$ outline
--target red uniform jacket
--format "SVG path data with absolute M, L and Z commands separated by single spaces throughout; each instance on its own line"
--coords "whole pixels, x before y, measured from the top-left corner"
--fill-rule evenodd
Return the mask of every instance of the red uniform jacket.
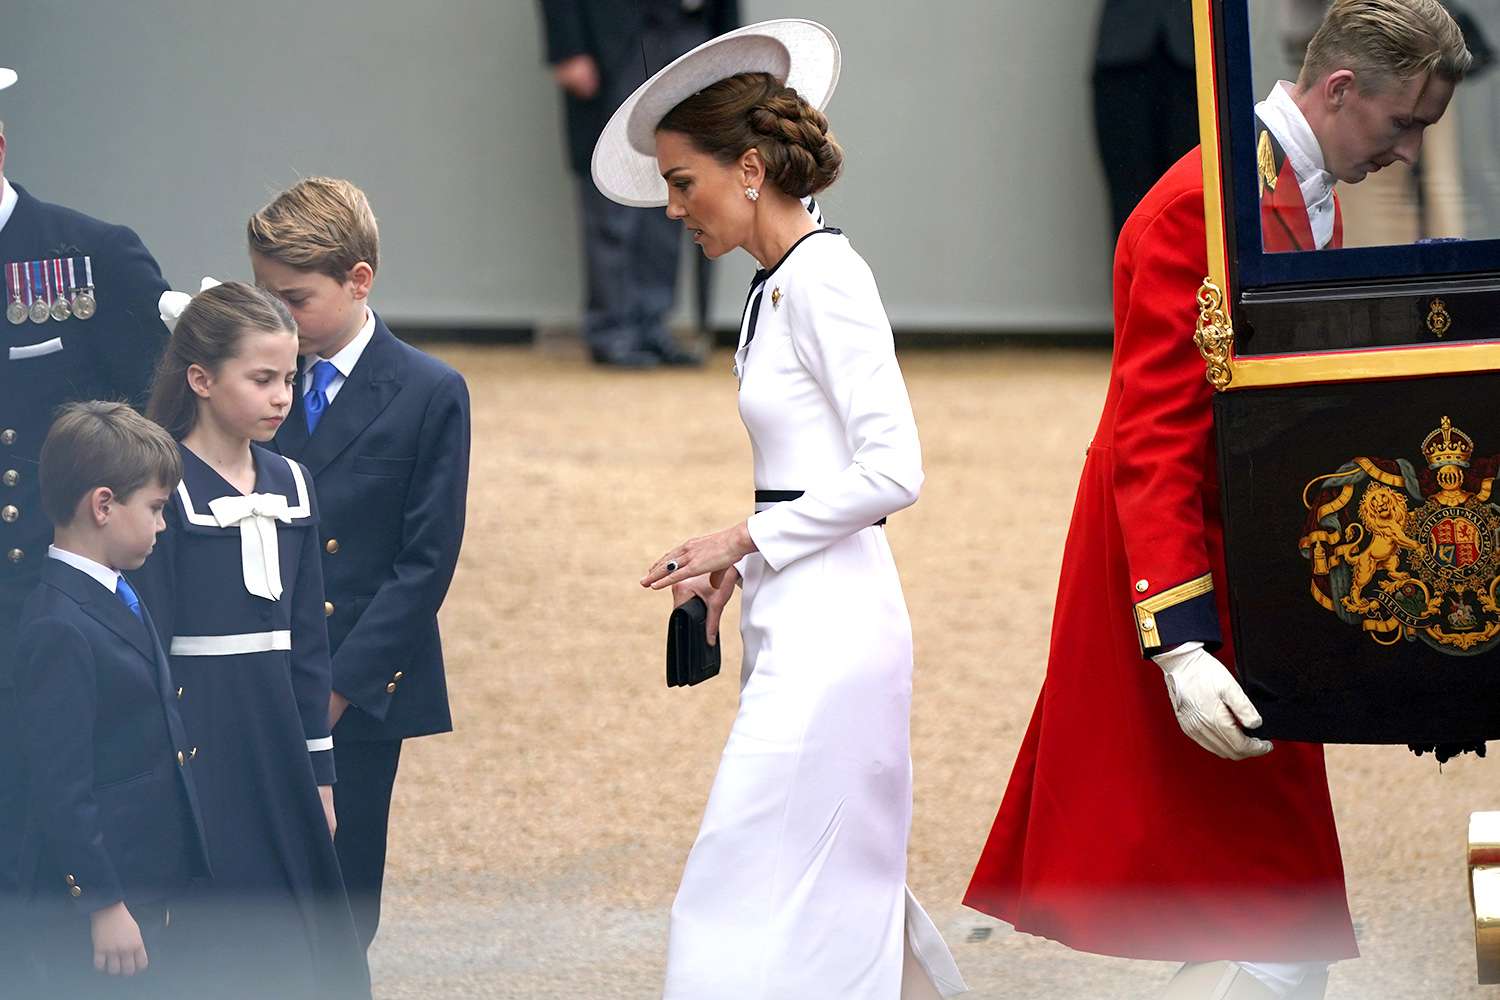
M 1312 250 L 1317 249 L 1299 183 L 1294 170 L 1283 149 L 1272 133 L 1257 119 L 1257 165 L 1263 250 L 1269 253 Z M 1343 246 L 1341 206 L 1335 193 L 1332 235 L 1326 249 L 1337 249 Z
M 964 902 L 1031 932 L 1085 951 L 1153 960 L 1329 961 L 1357 954 L 1344 891 L 1342 865 L 1320 746 L 1280 742 L 1268 756 L 1241 762 L 1222 761 L 1179 731 L 1160 669 L 1146 657 L 1189 640 L 1202 641 L 1232 668 L 1224 585 L 1224 557 L 1209 385 L 1193 339 L 1197 292 L 1207 272 L 1201 159 L 1195 149 L 1176 164 L 1141 202 L 1121 232 L 1114 268 L 1115 353 L 1102 419 L 1088 451 L 1061 571 L 1046 678 L 993 828 Z

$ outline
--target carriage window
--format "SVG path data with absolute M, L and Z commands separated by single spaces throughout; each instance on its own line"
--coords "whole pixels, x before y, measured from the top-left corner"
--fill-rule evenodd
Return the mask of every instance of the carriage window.
M 1253 155 L 1264 253 L 1405 245 L 1500 238 L 1500 73 L 1492 64 L 1491 42 L 1500 43 L 1500 5 L 1489 0 L 1455 0 L 1447 5 L 1462 27 L 1475 64 L 1444 109 L 1443 94 L 1415 86 L 1383 103 L 1362 106 L 1369 115 L 1356 127 L 1319 124 L 1316 131 L 1298 107 L 1309 98 L 1294 87 L 1307 46 L 1323 17 L 1327 0 L 1249 0 L 1253 90 L 1257 113 L 1246 125 L 1255 129 L 1254 144 L 1235 143 L 1240 155 Z M 1442 112 L 1431 125 L 1423 118 L 1434 110 Z

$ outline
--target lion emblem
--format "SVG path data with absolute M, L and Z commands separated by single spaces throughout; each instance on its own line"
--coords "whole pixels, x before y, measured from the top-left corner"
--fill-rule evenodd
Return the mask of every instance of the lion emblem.
M 1366 489 L 1358 509 L 1359 523 L 1350 525 L 1346 535 L 1347 541 L 1333 548 L 1337 560 L 1348 564 L 1352 570 L 1351 590 L 1341 601 L 1349 612 L 1362 613 L 1374 607 L 1376 602 L 1362 597 L 1363 589 L 1369 585 L 1378 571 L 1384 569 L 1389 577 L 1379 585 L 1389 593 L 1412 578 L 1400 569 L 1400 548 L 1421 552 L 1422 547 L 1408 536 L 1405 530 L 1409 512 L 1404 499 L 1399 493 L 1383 485 L 1373 484 Z

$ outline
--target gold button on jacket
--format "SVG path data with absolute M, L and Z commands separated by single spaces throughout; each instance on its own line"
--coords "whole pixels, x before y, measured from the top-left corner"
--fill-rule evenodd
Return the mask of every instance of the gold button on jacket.
M 7 523 L 14 523 L 20 518 L 20 511 L 16 506 L 8 504 L 0 508 L 0 521 Z
M 12 469 L 4 471 L 2 478 L 4 485 L 8 487 L 14 487 L 19 483 L 20 475 L 17 470 Z
M 25 557 L 24 551 L 19 548 L 13 548 L 7 552 L 7 559 L 12 563 L 21 563 Z
M 387 693 L 393 693 L 396 691 L 397 687 L 396 683 L 392 682 L 387 684 L 386 689 Z
M 325 601 L 324 609 L 325 613 L 325 617 L 331 617 L 335 610 L 334 603 Z
M 340 544 L 336 538 L 331 538 L 326 542 L 325 547 L 328 554 L 336 554 L 340 549 Z

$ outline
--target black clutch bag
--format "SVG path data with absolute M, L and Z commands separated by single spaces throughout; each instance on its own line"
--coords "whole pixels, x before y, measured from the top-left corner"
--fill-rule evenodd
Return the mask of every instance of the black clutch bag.
M 721 661 L 719 645 L 708 644 L 706 632 L 707 606 L 703 599 L 695 596 L 683 605 L 674 609 L 669 618 L 666 658 L 667 685 L 671 687 L 695 685 L 718 674 Z

